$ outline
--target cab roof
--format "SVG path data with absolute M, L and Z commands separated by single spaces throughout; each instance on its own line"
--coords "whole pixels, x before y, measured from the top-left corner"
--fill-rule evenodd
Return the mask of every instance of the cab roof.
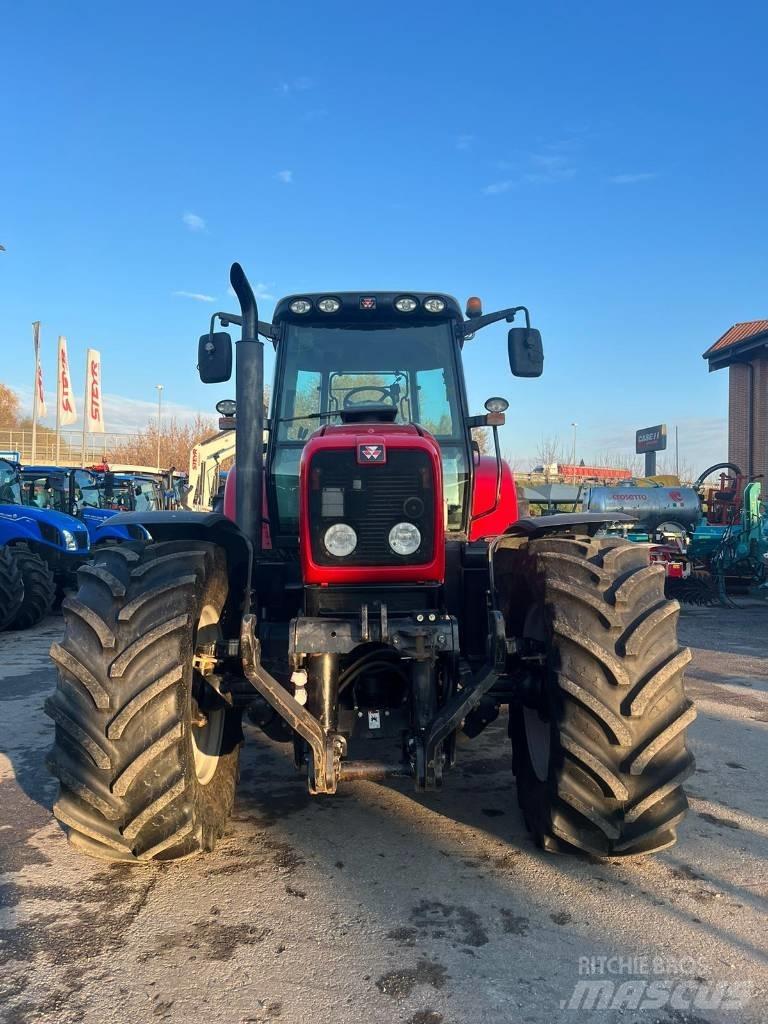
M 272 323 L 309 323 L 331 326 L 335 323 L 348 324 L 353 323 L 358 326 L 402 323 L 404 325 L 456 320 L 463 323 L 463 314 L 456 298 L 439 292 L 389 291 L 372 291 L 299 293 L 282 298 L 276 305 Z M 318 301 L 325 298 L 334 298 L 340 301 L 341 307 L 336 313 L 324 313 L 318 307 Z M 401 297 L 411 297 L 419 303 L 412 312 L 401 312 L 395 308 L 394 302 Z M 445 304 L 445 308 L 439 313 L 430 312 L 422 305 L 427 298 L 440 298 Z M 311 305 L 310 311 L 302 314 L 291 312 L 290 305 L 298 299 L 309 301 Z

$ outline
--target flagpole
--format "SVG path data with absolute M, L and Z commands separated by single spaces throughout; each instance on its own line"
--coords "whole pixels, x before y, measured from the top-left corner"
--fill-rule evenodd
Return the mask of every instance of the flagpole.
M 33 331 L 33 340 L 35 356 L 34 387 L 33 395 L 32 424 L 31 461 L 34 465 L 36 461 L 37 435 L 38 401 L 38 390 L 39 386 L 38 382 L 39 372 L 39 336 L 40 322 L 36 321 L 32 323 Z
M 59 364 L 59 359 L 58 352 L 60 347 L 61 337 L 59 335 L 59 348 L 57 348 L 57 390 L 56 413 L 55 427 L 56 439 L 56 464 L 59 465 L 60 461 L 60 443 L 61 395 L 61 368 Z
M 86 366 L 83 401 L 83 408 L 82 412 L 83 418 L 82 441 L 82 455 L 81 464 L 84 468 L 86 464 L 86 441 L 88 421 L 89 376 L 89 349 L 86 352 Z

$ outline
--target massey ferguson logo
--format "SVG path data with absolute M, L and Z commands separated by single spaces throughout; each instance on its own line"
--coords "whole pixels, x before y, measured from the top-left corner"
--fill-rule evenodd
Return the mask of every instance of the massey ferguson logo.
M 382 463 L 386 461 L 385 449 L 383 445 L 379 444 L 362 444 L 358 446 L 358 462 L 363 464 L 370 463 Z

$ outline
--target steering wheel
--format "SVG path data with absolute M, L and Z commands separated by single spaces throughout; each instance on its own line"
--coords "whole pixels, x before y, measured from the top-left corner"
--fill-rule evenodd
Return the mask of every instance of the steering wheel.
M 381 397 L 381 402 L 387 402 L 393 406 L 397 404 L 390 388 L 369 385 L 352 388 L 348 391 L 344 397 L 343 402 L 344 409 L 354 408 L 360 405 L 372 405 L 377 403 L 369 401 L 363 403 L 356 403 L 351 400 L 355 394 L 377 392 Z

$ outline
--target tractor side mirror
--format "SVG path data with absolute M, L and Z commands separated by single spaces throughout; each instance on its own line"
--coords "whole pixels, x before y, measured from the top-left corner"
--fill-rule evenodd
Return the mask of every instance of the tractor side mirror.
M 527 327 L 510 329 L 508 333 L 508 347 L 509 361 L 511 372 L 514 376 L 528 378 L 538 377 L 542 375 L 544 358 L 542 340 L 539 330 Z
M 200 379 L 204 383 L 223 383 L 230 379 L 232 372 L 232 344 L 230 335 L 225 332 L 205 334 L 200 337 L 198 348 L 198 367 Z

